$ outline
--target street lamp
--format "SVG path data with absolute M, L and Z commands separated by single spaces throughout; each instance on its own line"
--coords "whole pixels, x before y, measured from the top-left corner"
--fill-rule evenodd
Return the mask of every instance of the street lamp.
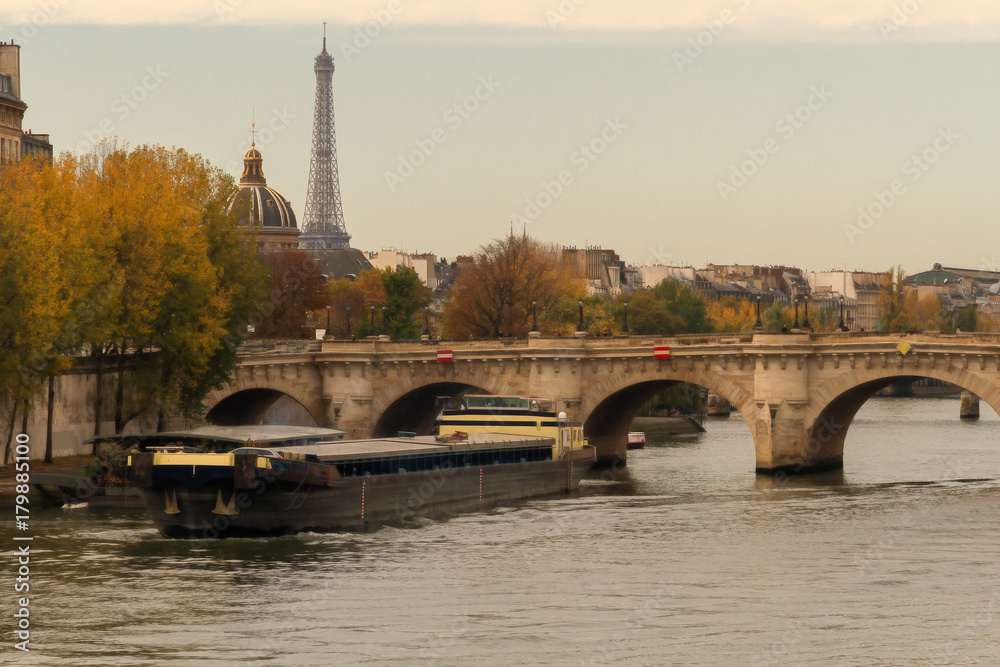
M 810 329 L 811 327 L 809 320 L 808 311 L 809 296 L 807 293 L 803 298 L 805 309 L 805 314 L 803 322 L 803 328 Z
M 799 329 L 800 327 L 798 317 L 798 305 L 801 298 L 798 294 L 794 294 L 793 299 L 795 310 L 795 314 L 794 318 L 793 329 Z
M 388 335 L 387 327 L 386 310 L 386 306 L 381 306 L 382 314 L 382 328 L 381 335 Z
M 579 308 L 579 319 L 577 332 L 584 332 L 583 315 L 583 300 L 582 298 L 578 300 Z
M 374 336 L 374 325 L 375 309 L 375 305 L 370 305 L 370 324 L 369 335 Z
M 351 313 L 352 307 L 350 303 L 346 303 L 347 323 L 347 338 L 350 339 L 352 338 L 351 329 Z
M 842 332 L 846 330 L 844 319 L 844 308 L 845 298 L 843 294 L 839 295 L 840 317 L 839 327 Z
M 627 316 L 628 300 L 626 299 L 623 303 L 624 312 L 622 333 L 627 334 L 629 333 L 628 321 Z
M 762 328 L 761 311 L 761 296 L 758 294 L 756 297 L 756 321 L 754 325 L 754 329 L 758 329 Z
M 531 332 L 538 332 L 537 321 L 537 300 L 533 299 L 532 302 L 532 325 Z
M 424 311 L 424 315 L 425 325 L 422 336 L 430 337 L 429 322 L 429 308 L 425 307 Z
M 331 311 L 331 306 L 327 304 L 326 308 L 327 318 L 325 336 L 331 336 L 331 321 L 330 317 Z

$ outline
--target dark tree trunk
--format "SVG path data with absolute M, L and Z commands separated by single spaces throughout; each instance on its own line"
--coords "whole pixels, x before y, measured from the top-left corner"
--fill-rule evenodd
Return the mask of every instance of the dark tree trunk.
M 52 435 L 55 391 L 54 388 L 54 375 L 50 375 L 48 379 L 47 410 L 46 438 L 45 463 L 52 463 L 53 451 L 53 439 Z
M 96 456 L 98 447 L 96 438 L 101 435 L 101 426 L 103 407 L 103 391 L 104 369 L 104 352 L 102 348 L 101 351 L 95 355 L 97 364 L 96 370 L 95 381 L 96 387 L 95 391 L 94 434 L 95 439 L 92 448 L 92 456 Z
M 101 415 L 103 408 L 103 390 L 104 368 L 104 354 L 99 352 L 96 356 L 95 390 L 94 437 L 100 436 L 101 419 Z
M 6 444 L 3 461 L 3 465 L 6 466 L 9 456 L 12 444 L 14 433 L 14 426 L 16 422 L 18 402 L 15 400 L 11 402 L 11 411 L 8 434 L 6 440 Z
M 22 405 L 22 414 L 21 433 L 26 434 L 28 429 L 28 421 L 30 414 L 29 407 L 30 409 L 30 404 L 29 400 L 25 399 Z
M 115 434 L 121 434 L 125 425 L 123 417 L 124 387 L 125 383 L 124 376 L 124 355 L 123 350 L 119 350 L 117 356 L 117 381 L 115 411 Z

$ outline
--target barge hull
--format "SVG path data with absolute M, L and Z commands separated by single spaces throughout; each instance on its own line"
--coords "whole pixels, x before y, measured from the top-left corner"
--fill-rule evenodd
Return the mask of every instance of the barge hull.
M 402 523 L 419 516 L 426 517 L 481 510 L 512 500 L 565 493 L 577 488 L 582 477 L 595 462 L 594 449 L 568 452 L 562 460 L 449 468 L 434 471 L 342 478 L 323 483 L 299 478 L 282 479 L 282 475 L 258 478 L 252 488 L 237 489 L 231 480 L 219 479 L 196 488 L 173 480 L 155 479 L 150 486 L 140 489 L 147 509 L 160 532 L 169 537 L 206 538 L 273 535 L 305 531 L 323 531 L 364 528 L 370 525 Z

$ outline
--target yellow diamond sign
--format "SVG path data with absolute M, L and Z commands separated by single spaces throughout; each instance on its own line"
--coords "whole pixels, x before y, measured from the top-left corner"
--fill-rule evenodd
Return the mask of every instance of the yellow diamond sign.
M 904 340 L 897 345 L 897 349 L 901 354 L 905 356 L 913 347 L 906 341 Z

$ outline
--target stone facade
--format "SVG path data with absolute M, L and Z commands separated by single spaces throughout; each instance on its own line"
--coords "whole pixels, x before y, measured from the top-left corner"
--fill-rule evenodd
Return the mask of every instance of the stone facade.
M 288 395 L 302 405 L 319 425 L 349 430 L 355 438 L 395 436 L 396 431 L 429 428 L 438 411 L 434 397 L 474 389 L 489 393 L 533 395 L 552 399 L 571 421 L 580 422 L 601 459 L 625 458 L 626 435 L 632 421 L 647 399 L 677 381 L 703 386 L 733 404 L 749 426 L 759 472 L 803 472 L 841 468 L 847 431 L 857 411 L 872 395 L 901 378 L 923 377 L 937 379 L 967 389 L 1000 413 L 1000 334 L 818 334 L 800 333 L 661 337 L 566 338 L 448 343 L 454 362 L 438 363 L 437 347 L 419 342 L 337 341 L 254 344 L 245 348 L 231 383 L 206 397 L 209 419 L 215 410 L 239 411 L 242 397 L 265 390 L 275 400 Z M 92 380 L 83 369 L 74 370 L 75 378 L 59 378 L 56 434 L 62 439 L 56 452 L 72 451 L 73 439 L 94 433 L 86 405 L 93 403 Z M 44 407 L 39 407 L 29 430 L 36 457 L 44 451 Z M 670 359 L 654 359 L 654 346 L 670 346 Z M 904 340 L 912 347 L 904 355 L 897 347 Z M 174 421 L 170 427 L 191 426 Z
M 21 152 L 21 140 L 23 119 L 27 106 L 21 99 L 20 72 L 20 46 L 12 43 L 0 43 L 0 164 L 19 159 Z
M 437 363 L 436 348 L 425 344 L 382 341 L 324 341 L 317 352 L 301 353 L 284 360 L 278 351 L 245 356 L 235 383 L 210 395 L 205 403 L 213 405 L 247 388 L 264 386 L 297 398 L 319 423 L 351 431 L 355 437 L 383 437 L 429 424 L 435 414 L 433 397 L 473 388 L 492 393 L 534 395 L 554 399 L 558 410 L 565 411 L 571 421 L 584 422 L 587 434 L 603 459 L 625 456 L 625 434 L 642 404 L 656 392 L 676 382 L 689 382 L 709 389 L 732 403 L 745 418 L 755 442 L 757 466 L 762 471 L 785 469 L 797 471 L 836 468 L 842 464 L 844 437 L 857 409 L 877 391 L 902 377 L 930 377 L 970 390 L 995 409 L 1000 409 L 1000 338 L 995 336 L 812 334 L 804 333 L 713 336 L 530 339 L 517 341 L 477 341 L 442 344 L 453 352 L 453 363 Z M 670 345 L 671 359 L 654 359 L 653 347 Z M 903 356 L 896 346 L 905 338 L 914 348 Z
M 51 161 L 53 152 L 48 135 L 25 133 L 22 128 L 27 105 L 21 98 L 20 55 L 20 45 L 12 43 L 0 42 L 0 164 L 18 160 L 23 156 L 35 157 L 39 156 Z

